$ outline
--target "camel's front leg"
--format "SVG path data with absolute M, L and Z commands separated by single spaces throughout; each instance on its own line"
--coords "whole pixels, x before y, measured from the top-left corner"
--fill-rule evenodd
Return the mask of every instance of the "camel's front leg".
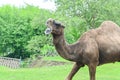
M 72 80 L 73 77 L 77 72 L 80 68 L 81 67 L 85 66 L 84 65 L 79 63 L 80 62 L 76 62 L 73 67 L 67 78 L 64 80 Z

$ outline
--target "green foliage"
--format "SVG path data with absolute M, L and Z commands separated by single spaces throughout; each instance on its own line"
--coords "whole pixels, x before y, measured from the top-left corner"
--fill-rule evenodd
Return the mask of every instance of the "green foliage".
M 67 23 L 66 23 L 68 27 L 66 27 L 65 31 L 65 35 L 67 39 L 68 43 L 72 43 L 78 40 L 79 37 L 80 39 L 81 34 L 84 34 L 82 33 L 86 31 L 86 26 L 85 28 L 86 24 L 83 24 L 86 22 L 82 19 L 80 19 L 76 17 L 73 18 L 69 19 Z
M 20 58 L 20 56 L 24 58 L 25 49 L 24 48 L 27 44 L 26 40 L 27 42 L 30 38 L 31 35 L 32 37 L 32 31 L 31 27 L 30 22 L 32 18 L 32 16 L 29 16 L 32 14 L 28 14 L 30 12 L 26 11 L 28 7 L 26 9 L 22 8 L 20 9 L 6 5 L 8 6 L 4 6 L 0 8 L 1 15 L 0 13 L 1 22 L 0 26 L 2 30 L 1 30 L 0 34 L 3 34 L 1 35 L 0 35 L 1 39 L 0 40 L 0 50 L 3 54 L 4 52 L 4 56 L 8 56 L 13 57 Z M 23 16 L 23 14 L 27 14 L 26 15 Z
M 57 11 L 64 15 L 71 17 L 75 17 L 76 16 L 85 20 L 87 25 L 88 25 L 88 28 L 93 27 L 91 28 L 95 28 L 98 27 L 101 22 L 105 20 L 111 20 L 117 22 L 118 24 L 120 23 L 118 23 L 120 19 L 118 19 L 119 13 L 119 9 L 120 5 L 119 0 L 113 0 L 115 1 L 107 0 L 78 0 L 74 1 L 64 0 L 55 0 L 57 5 L 58 9 Z
M 67 16 L 67 19 L 65 19 L 62 17 L 65 21 L 66 23 L 69 28 L 66 30 L 68 30 L 66 35 L 68 40 L 68 42 L 72 43 L 73 42 L 77 40 L 79 36 L 80 35 L 84 32 L 92 28 L 97 28 L 103 21 L 107 20 L 111 20 L 115 22 L 120 25 L 120 18 L 118 17 L 120 12 L 119 7 L 120 9 L 120 5 L 119 0 L 113 0 L 115 1 L 111 0 L 78 0 L 74 1 L 70 0 L 55 0 L 57 8 L 57 15 L 58 13 L 60 17 L 61 15 L 65 17 L 66 18 Z
M 45 45 L 41 48 L 41 53 L 45 55 L 46 53 L 46 55 L 55 54 L 56 52 L 55 53 L 55 48 L 54 47 L 47 44 Z
M 47 53 L 47 49 L 51 48 L 51 46 L 48 45 L 50 43 L 50 40 L 46 38 L 46 36 L 39 35 L 39 36 L 33 36 L 30 41 L 28 41 L 28 45 L 26 46 L 26 48 L 28 52 L 33 54 L 38 54 L 41 53 L 41 54 L 46 54 Z M 47 48 L 45 49 L 45 48 Z M 46 51 L 45 51 L 46 50 Z M 44 52 L 44 53 L 43 52 Z
M 46 36 L 44 35 L 44 31 L 46 28 L 45 23 L 48 18 L 50 18 L 50 17 L 60 21 L 62 23 L 66 26 L 65 29 L 65 36 L 68 43 L 72 43 L 76 41 L 84 32 L 92 28 L 94 28 L 98 27 L 101 23 L 102 22 L 106 20 L 111 20 L 115 22 L 120 25 L 120 20 L 119 15 L 120 11 L 119 9 L 120 5 L 119 0 L 78 0 L 74 1 L 70 0 L 55 0 L 57 8 L 58 9 L 54 12 L 51 12 L 47 10 L 41 9 L 40 9 L 37 7 L 32 6 L 28 5 L 26 7 L 16 8 L 18 7 L 13 7 L 8 5 L 0 7 L 0 55 L 2 56 L 6 56 L 20 58 L 20 56 L 23 58 L 30 57 L 30 55 L 37 54 L 44 55 L 48 53 L 53 53 L 54 55 L 55 50 L 53 47 L 52 43 L 52 39 L 51 36 Z
M 29 6 L 19 8 L 15 7 L 12 7 L 8 5 L 1 7 L 0 8 L 0 40 L 0 53 L 4 53 L 1 55 L 6 56 L 20 58 L 20 55 L 23 58 L 30 57 L 31 54 L 35 54 L 36 48 L 38 52 L 42 46 L 46 43 L 46 39 L 47 39 L 44 34 L 45 26 L 45 20 L 49 17 L 51 13 L 49 11 L 40 9 L 37 7 L 32 6 L 28 5 Z M 35 49 L 31 51 L 30 50 L 30 49 Z M 35 45 L 35 47 L 33 46 L 30 45 Z

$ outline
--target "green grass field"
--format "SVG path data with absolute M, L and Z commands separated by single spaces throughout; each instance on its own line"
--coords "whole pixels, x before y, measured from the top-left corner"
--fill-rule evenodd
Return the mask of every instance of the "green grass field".
M 69 65 L 53 66 L 49 67 L 33 68 L 28 68 L 12 69 L 4 67 L 0 67 L 0 80 L 64 80 L 67 75 L 70 71 L 72 67 L 72 64 L 67 64 Z M 120 63 L 117 63 L 113 64 L 107 64 L 97 67 L 96 80 L 120 80 Z M 79 71 L 75 76 L 73 80 L 89 80 L 89 74 L 87 66 L 84 66 L 86 67 L 80 69 Z

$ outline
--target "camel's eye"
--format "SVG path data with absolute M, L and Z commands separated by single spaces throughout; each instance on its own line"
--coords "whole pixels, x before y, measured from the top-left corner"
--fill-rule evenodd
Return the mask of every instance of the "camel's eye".
M 59 22 L 55 21 L 53 23 L 56 28 L 58 29 L 60 27 L 66 28 Z
M 55 26 L 59 27 L 61 24 L 59 23 L 55 23 Z

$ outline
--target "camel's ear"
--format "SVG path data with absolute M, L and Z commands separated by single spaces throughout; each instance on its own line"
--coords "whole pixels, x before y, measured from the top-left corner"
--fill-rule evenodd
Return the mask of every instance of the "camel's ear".
M 64 28 L 66 27 L 62 24 L 60 25 Z

